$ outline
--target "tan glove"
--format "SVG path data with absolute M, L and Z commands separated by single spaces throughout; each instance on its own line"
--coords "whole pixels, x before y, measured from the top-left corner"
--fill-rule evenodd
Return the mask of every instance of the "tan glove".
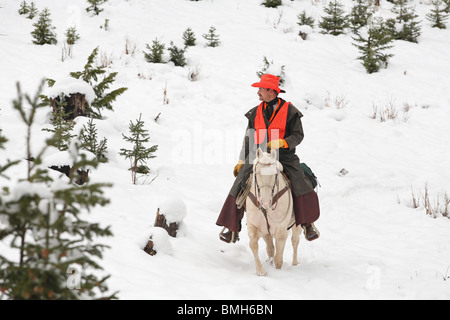
M 285 148 L 287 144 L 286 143 L 284 139 L 276 139 L 278 140 L 273 140 L 267 143 L 267 148 L 273 150 L 275 150 L 281 148 Z
M 240 170 L 244 163 L 244 161 L 240 160 L 239 160 L 237 165 L 234 168 L 233 173 L 235 177 L 237 176 Z

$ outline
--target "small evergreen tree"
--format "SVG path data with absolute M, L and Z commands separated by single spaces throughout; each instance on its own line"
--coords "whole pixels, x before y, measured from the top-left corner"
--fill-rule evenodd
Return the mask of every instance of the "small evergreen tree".
M 338 0 L 334 0 L 330 2 L 328 7 L 323 9 L 327 15 L 323 17 L 318 26 L 323 29 L 322 33 L 327 34 L 331 34 L 335 36 L 339 35 L 344 33 L 344 29 L 348 27 L 348 23 L 343 6 Z
M 77 32 L 76 27 L 72 26 L 74 27 L 70 27 L 66 30 L 65 37 L 66 35 L 66 40 L 67 44 L 71 45 L 75 44 L 76 41 L 80 39 L 80 37 L 78 33 Z
M 34 2 L 31 2 L 30 6 L 28 8 L 29 12 L 27 18 L 29 19 L 33 19 L 36 15 L 38 13 L 38 9 L 36 7 Z
M 22 1 L 21 3 L 18 11 L 20 15 L 25 15 L 25 14 L 29 13 L 29 9 L 28 5 L 26 1 Z
M 446 28 L 446 24 L 445 23 L 448 18 L 448 14 L 446 12 L 446 8 L 441 8 L 442 2 L 441 0 L 436 0 L 432 1 L 433 6 L 434 6 L 430 14 L 429 12 L 426 16 L 427 20 L 431 21 L 432 23 L 432 27 L 435 28 L 445 29 Z
M 416 20 L 419 16 L 415 14 L 415 9 L 411 7 L 406 6 L 408 0 L 395 0 L 395 5 L 392 9 L 392 12 L 396 13 L 397 15 L 395 19 L 387 19 L 386 24 L 387 28 L 393 39 L 406 41 L 413 42 L 417 43 L 420 35 L 420 22 Z
M 314 28 L 314 22 L 315 24 L 314 18 L 306 13 L 306 10 L 304 10 L 297 16 L 298 22 L 296 23 L 300 26 L 308 25 L 309 26 L 312 28 Z
M 152 45 L 151 47 L 147 44 L 146 46 L 149 51 L 150 49 L 150 52 L 145 52 L 144 50 L 144 56 L 147 62 L 152 63 L 164 63 L 163 60 L 163 55 L 165 47 L 165 45 L 159 42 L 157 38 L 156 39 L 152 41 Z
M 269 61 L 265 55 L 263 58 L 263 66 L 261 70 L 261 71 L 256 72 L 257 75 L 260 79 L 263 74 L 270 73 L 275 75 L 279 77 L 280 79 L 279 81 L 280 85 L 284 85 L 286 75 L 285 74 L 285 64 L 280 67 L 276 68 L 274 65 L 273 61 Z
M 369 18 L 373 15 L 372 11 L 371 6 L 367 0 L 356 0 L 356 2 L 352 8 L 348 18 L 348 21 L 351 29 L 355 34 L 362 27 L 367 25 Z
M 109 0 L 87 0 L 87 2 L 91 5 L 85 9 L 87 10 L 85 11 L 89 12 L 93 11 L 95 14 L 96 15 L 100 15 L 98 14 L 104 10 L 98 6 L 102 5 L 108 1 Z
M 8 177 L 2 173 L 8 169 L 8 168 L 13 166 L 20 162 L 19 161 L 19 160 L 14 161 L 6 160 L 8 161 L 4 164 L 1 164 L 0 162 L 0 177 L 2 177 L 8 179 Z M 0 150 L 5 149 L 4 146 L 7 143 L 8 139 L 2 134 L 2 130 L 0 127 Z M 0 197 L 0 208 L 2 204 L 1 199 L 1 195 Z
M 86 111 L 88 117 L 101 118 L 101 109 L 113 110 L 112 104 L 117 98 L 117 97 L 125 92 L 128 88 L 123 87 L 113 90 L 107 93 L 105 93 L 113 82 L 118 73 L 114 71 L 105 77 L 99 83 L 98 78 L 99 75 L 106 73 L 106 71 L 100 68 L 94 68 L 93 64 L 95 59 L 98 54 L 98 47 L 93 50 L 93 51 L 89 57 L 83 71 L 75 72 L 71 72 L 70 76 L 78 79 L 82 78 L 83 80 L 91 85 L 96 95 L 96 97 L 91 104 L 87 104 Z
M 53 31 L 55 27 L 51 25 L 52 20 L 51 19 L 49 10 L 46 8 L 40 13 L 38 22 L 34 24 L 35 30 L 31 33 L 34 39 L 33 44 L 41 45 L 48 44 L 57 44 L 56 35 Z
M 265 7 L 274 8 L 275 8 L 282 5 L 282 0 L 263 0 L 265 1 L 261 4 L 264 5 Z
M 65 111 L 64 107 L 68 104 L 64 100 L 64 95 L 62 94 L 59 98 L 59 100 L 55 100 L 57 105 L 57 112 L 53 112 L 51 122 L 53 126 L 53 129 L 41 129 L 44 131 L 53 132 L 53 145 L 61 151 L 68 150 L 71 139 L 76 136 L 71 134 L 72 129 L 73 131 L 74 124 L 71 120 L 67 121 L 65 119 L 68 115 Z
M 149 169 L 146 165 L 146 162 L 148 159 L 156 157 L 152 154 L 157 150 L 158 146 L 154 144 L 151 148 L 147 148 L 143 145 L 148 142 L 150 138 L 148 133 L 148 130 L 144 129 L 144 123 L 141 119 L 141 114 L 134 124 L 131 120 L 128 128 L 132 136 L 127 136 L 123 134 L 123 139 L 128 142 L 133 144 L 133 148 L 129 149 L 121 148 L 119 154 L 130 160 L 130 167 L 132 178 L 132 183 L 136 185 L 137 179 L 137 173 L 145 173 L 149 171 Z
M 187 49 L 180 49 L 173 44 L 173 42 L 171 42 L 169 47 L 168 50 L 170 54 L 170 60 L 168 60 L 172 62 L 176 65 L 174 66 L 179 66 L 184 67 L 186 64 L 186 60 L 184 55 L 186 50 Z
M 73 183 L 77 169 L 86 166 L 96 167 L 96 162 L 86 158 L 75 145 L 71 149 L 73 168 L 69 182 L 55 181 L 51 178 L 46 168 L 41 166 L 42 156 L 47 148 L 52 144 L 53 139 L 48 140 L 46 146 L 37 154 L 31 153 L 31 127 L 34 123 L 36 112 L 42 105 L 39 101 L 39 93 L 33 99 L 27 95 L 23 95 L 18 84 L 18 97 L 13 103 L 27 127 L 26 146 L 26 158 L 29 159 L 25 178 L 16 177 L 8 186 L 3 186 L 0 195 L 0 242 L 9 243 L 10 248 L 17 253 L 17 258 L 0 255 L 0 298 L 19 300 L 24 299 L 55 300 L 99 298 L 105 299 L 116 298 L 115 294 L 101 297 L 107 290 L 106 281 L 109 276 L 100 278 L 96 275 L 87 273 L 88 269 L 101 270 L 98 259 L 102 257 L 102 252 L 107 246 L 96 243 L 98 237 L 112 236 L 111 231 L 83 218 L 81 213 L 88 212 L 96 206 L 104 206 L 110 201 L 103 197 L 103 189 L 110 186 L 106 184 L 86 184 L 78 187 Z M 74 266 L 79 266 L 83 272 L 73 276 Z M 28 101 L 30 108 L 25 108 L 23 104 L 24 100 Z M 77 281 L 70 281 L 74 276 Z
M 362 60 L 362 63 L 366 70 L 370 74 L 376 72 L 382 67 L 387 67 L 388 61 L 393 55 L 383 52 L 393 47 L 391 44 L 392 40 L 386 27 L 384 21 L 380 18 L 375 21 L 367 30 L 367 35 L 365 38 L 359 31 L 353 39 L 357 43 L 353 43 L 359 50 L 362 55 L 356 59 Z
M 183 38 L 185 46 L 195 46 L 196 42 L 196 38 L 194 33 L 191 28 L 187 28 L 183 34 Z
M 20 15 L 24 15 L 28 14 L 27 17 L 27 18 L 32 19 L 34 18 L 38 11 L 36 7 L 34 2 L 32 2 L 29 6 L 26 1 L 21 2 L 21 3 L 18 11 Z
M 213 26 L 211 26 L 208 32 L 209 33 L 203 34 L 203 38 L 204 38 L 208 41 L 207 46 L 211 47 L 215 47 L 219 46 L 220 42 L 219 39 L 219 35 L 216 35 L 216 28 Z
M 87 124 L 87 128 L 84 124 L 79 137 L 81 143 L 80 147 L 83 149 L 93 153 L 96 157 L 99 162 L 107 162 L 108 160 L 106 155 L 107 153 L 107 140 L 108 139 L 104 138 L 100 141 L 97 140 L 97 129 L 91 117 Z
M 448 14 L 449 12 L 450 14 L 450 0 L 443 0 L 443 1 L 445 5 L 444 11 Z

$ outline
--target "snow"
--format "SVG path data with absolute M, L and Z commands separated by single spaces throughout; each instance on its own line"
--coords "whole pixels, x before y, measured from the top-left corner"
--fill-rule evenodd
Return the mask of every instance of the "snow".
M 160 213 L 166 217 L 167 223 L 182 222 L 185 217 L 187 213 L 187 209 L 185 204 L 182 199 L 175 196 L 170 197 L 165 197 L 160 203 L 158 207 L 160 209 Z
M 48 88 L 48 92 L 44 91 L 44 94 L 51 98 L 55 98 L 63 94 L 68 95 L 78 93 L 84 94 L 87 103 L 91 103 L 95 98 L 95 93 L 91 85 L 81 79 L 78 79 L 68 76 L 59 80 L 55 80 L 55 84 L 52 87 Z
M 93 182 L 111 182 L 114 186 L 104 191 L 111 202 L 108 206 L 92 210 L 88 218 L 110 227 L 115 237 L 99 240 L 112 248 L 105 251 L 101 265 L 111 277 L 108 282 L 111 292 L 118 291 L 121 299 L 450 299 L 450 220 L 440 214 L 434 218 L 426 214 L 423 206 L 411 209 L 412 189 L 422 193 L 427 183 L 432 202 L 443 204 L 444 194 L 449 192 L 450 118 L 450 29 L 432 29 L 425 17 L 432 7 L 417 0 L 411 1 L 422 21 L 422 33 L 417 44 L 396 40 L 388 68 L 369 75 L 357 59 L 359 54 L 349 34 L 334 36 L 321 34 L 317 27 L 303 41 L 298 34 L 297 15 L 305 9 L 317 20 L 323 13 L 325 2 L 285 1 L 283 8 L 271 9 L 260 6 L 260 0 L 214 0 L 192 1 L 168 0 L 109 0 L 100 16 L 92 16 L 85 11 L 85 0 L 61 1 L 33 0 L 39 9 L 49 7 L 59 44 L 38 46 L 31 43 L 32 21 L 17 13 L 20 2 L 0 0 L 0 71 L 0 126 L 9 142 L 0 154 L 0 161 L 25 158 L 24 126 L 10 103 L 16 96 L 16 82 L 20 81 L 23 91 L 32 95 L 43 78 L 66 79 L 70 72 L 82 70 L 91 51 L 99 45 L 99 56 L 108 61 L 107 72 L 118 72 L 113 89 L 125 86 L 129 89 L 113 103 L 114 111 L 105 111 L 103 120 L 96 120 L 99 139 L 107 137 L 109 162 L 88 173 Z M 262 262 L 269 275 L 257 277 L 244 223 L 238 244 L 225 244 L 217 237 L 221 229 L 215 222 L 234 179 L 232 172 L 238 157 L 246 126 L 245 112 L 259 103 L 253 83 L 257 81 L 256 72 L 260 71 L 264 55 L 277 66 L 285 65 L 286 79 L 283 97 L 301 109 L 305 138 L 297 150 L 300 159 L 308 164 L 319 178 L 320 218 L 316 224 L 322 236 L 313 243 L 300 239 L 298 267 L 291 266 L 292 246 L 287 243 L 282 270 L 277 270 L 268 262 Z M 148 161 L 150 176 L 140 177 L 136 186 L 131 183 L 128 161 L 116 153 L 126 146 L 121 133 L 127 134 L 129 122 L 139 118 L 140 113 L 150 134 L 150 145 L 158 144 L 157 157 Z M 182 34 L 190 26 L 197 38 L 197 45 L 186 52 L 188 65 L 183 68 L 168 64 L 148 64 L 141 51 L 156 38 L 168 46 L 170 42 L 182 47 Z M 158 208 L 167 208 L 173 221 L 183 220 L 183 232 L 176 238 L 168 237 L 153 225 Z M 33 127 L 32 151 L 40 150 L 48 134 L 40 129 L 49 126 L 48 110 L 41 110 Z M 69 24 L 76 24 L 80 39 L 73 47 L 73 56 L 61 61 L 63 35 Z M 216 48 L 207 47 L 202 36 L 214 25 L 222 43 Z M 141 250 L 147 238 L 153 234 L 161 251 L 153 257 Z M 391 105 L 399 112 L 397 118 L 381 121 L 379 113 Z M 8 176 L 24 177 L 26 170 L 23 160 L 20 165 L 8 170 Z M 378 16 L 390 16 L 391 3 L 382 0 Z M 125 54 L 126 39 L 136 47 L 133 54 Z M 189 81 L 188 76 L 192 70 L 199 70 L 197 81 Z M 6 242 L 0 242 L 0 252 L 9 252 Z M 66 90 L 72 83 L 56 80 Z M 77 118 L 77 130 L 87 120 Z M 260 252 L 263 261 L 266 253 L 261 241 Z M 347 10 L 351 7 L 351 0 L 344 0 Z M 11 183 L 0 177 L 0 185 Z M 109 30 L 102 27 L 109 18 Z M 164 89 L 169 103 L 164 105 Z

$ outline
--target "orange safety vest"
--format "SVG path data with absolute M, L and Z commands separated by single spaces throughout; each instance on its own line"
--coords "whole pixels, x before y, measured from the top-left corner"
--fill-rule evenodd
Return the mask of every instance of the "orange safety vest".
M 274 110 L 273 114 L 275 117 L 273 115 L 267 130 L 263 115 L 263 111 L 264 101 L 258 106 L 254 125 L 255 129 L 254 138 L 256 144 L 260 144 L 263 143 L 266 137 L 267 132 L 269 141 L 280 139 L 284 139 L 285 134 L 286 130 L 286 123 L 288 111 L 288 107 L 291 102 L 286 102 L 281 106 Z M 278 112 L 275 111 L 279 108 Z

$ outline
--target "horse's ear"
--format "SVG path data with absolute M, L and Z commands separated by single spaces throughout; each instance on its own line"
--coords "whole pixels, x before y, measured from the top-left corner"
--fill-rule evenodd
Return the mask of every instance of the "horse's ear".
M 277 156 L 277 150 L 275 149 L 271 149 L 271 151 L 270 155 L 272 160 L 276 160 Z
M 262 147 L 258 147 L 256 154 L 256 157 L 259 158 L 261 157 L 263 152 L 261 148 Z

